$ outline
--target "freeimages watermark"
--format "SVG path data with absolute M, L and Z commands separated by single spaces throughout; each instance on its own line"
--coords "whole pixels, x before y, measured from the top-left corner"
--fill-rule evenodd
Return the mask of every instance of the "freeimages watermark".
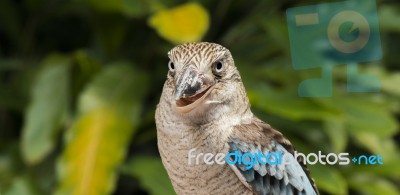
M 358 63 L 380 60 L 382 57 L 382 53 L 377 10 L 375 0 L 350 0 L 348 1 L 334 2 L 300 7 L 290 8 L 286 11 L 293 69 L 300 70 L 321 68 L 321 77 L 308 79 L 301 82 L 298 87 L 298 94 L 302 97 L 328 97 L 332 96 L 332 70 L 335 65 L 347 64 L 347 91 L 352 92 L 380 92 L 380 80 L 372 75 L 362 74 L 358 72 Z
M 220 164 L 227 164 L 231 165 L 235 164 L 240 165 L 244 165 L 247 170 L 252 168 L 255 164 L 268 165 L 287 165 L 296 162 L 299 158 L 303 159 L 304 164 L 309 165 L 314 165 L 318 163 L 324 165 L 348 165 L 352 162 L 353 164 L 376 165 L 384 165 L 382 156 L 378 155 L 361 155 L 350 158 L 349 153 L 338 153 L 340 154 L 330 153 L 325 155 L 320 151 L 317 153 L 313 153 L 305 154 L 295 151 L 293 155 L 291 153 L 280 151 L 264 153 L 260 150 L 256 152 L 247 152 L 243 153 L 238 151 L 234 151 L 227 154 L 221 153 L 214 154 L 212 153 L 198 153 L 196 147 L 188 151 L 188 165 L 199 165 L 201 162 L 207 165 Z

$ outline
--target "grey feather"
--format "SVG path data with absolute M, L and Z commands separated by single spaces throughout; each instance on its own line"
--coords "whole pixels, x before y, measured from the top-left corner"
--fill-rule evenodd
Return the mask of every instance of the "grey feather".
M 236 164 L 236 166 L 240 171 L 240 172 L 246 180 L 258 194 L 296 194 L 300 193 L 311 194 L 317 194 L 313 188 L 311 183 L 302 168 L 294 157 L 291 155 L 289 159 L 290 164 L 280 164 L 274 165 L 255 163 L 252 169 L 246 170 L 246 166 L 242 164 L 240 165 Z M 281 151 L 283 156 L 289 153 L 283 146 L 274 141 L 268 146 L 261 149 L 259 146 L 255 146 L 251 144 L 244 143 L 236 141 L 232 142 L 229 142 L 230 152 L 234 152 L 236 148 L 242 154 L 249 152 L 255 154 L 259 151 L 265 155 L 269 154 L 266 152 L 272 151 L 276 152 Z M 251 161 L 250 157 L 246 155 L 246 160 Z M 278 159 L 270 159 L 272 162 Z

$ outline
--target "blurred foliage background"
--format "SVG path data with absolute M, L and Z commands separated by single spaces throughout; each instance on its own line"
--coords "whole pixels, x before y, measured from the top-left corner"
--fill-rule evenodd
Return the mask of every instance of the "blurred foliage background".
M 384 165 L 309 166 L 322 194 L 400 194 L 400 132 L 399 128 L 400 114 L 400 2 L 377 0 L 384 59 L 380 61 L 362 64 L 361 71 L 380 77 L 382 86 L 381 93 L 346 93 L 346 66 L 334 66 L 334 95 L 329 98 L 300 98 L 297 94 L 297 85 L 306 78 L 319 77 L 319 70 L 294 71 L 291 65 L 289 42 L 284 10 L 291 7 L 321 3 L 321 1 L 251 1 L 237 0 L 189 2 L 177 0 L 101 0 L 0 0 L 0 194 L 22 195 L 29 194 L 143 194 L 163 195 L 174 194 L 169 180 L 161 163 L 157 149 L 154 114 L 167 73 L 167 51 L 178 43 L 202 40 L 219 43 L 230 49 L 240 70 L 252 104 L 252 109 L 259 117 L 284 133 L 301 152 L 349 152 L 350 156 L 362 154 L 380 154 L 384 160 Z

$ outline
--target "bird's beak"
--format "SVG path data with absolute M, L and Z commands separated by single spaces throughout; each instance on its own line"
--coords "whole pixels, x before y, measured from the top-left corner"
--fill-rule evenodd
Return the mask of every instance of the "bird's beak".
M 177 78 L 175 82 L 175 94 L 176 108 L 178 112 L 185 113 L 189 112 L 201 104 L 205 98 L 210 93 L 213 86 L 214 86 L 215 82 L 212 78 L 209 78 L 203 74 L 193 68 L 189 67 L 182 71 Z

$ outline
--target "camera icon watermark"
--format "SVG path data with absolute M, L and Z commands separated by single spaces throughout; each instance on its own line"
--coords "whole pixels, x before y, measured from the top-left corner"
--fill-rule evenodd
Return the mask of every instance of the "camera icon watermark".
M 380 60 L 382 57 L 382 52 L 377 11 L 375 0 L 352 0 L 346 1 L 291 8 L 286 11 L 288 25 L 292 62 L 293 69 L 300 70 L 321 68 L 321 77 L 308 79 L 303 81 L 299 84 L 298 91 L 300 97 L 327 97 L 332 96 L 332 70 L 334 65 L 347 64 L 347 91 L 352 92 L 380 92 L 380 83 L 379 79 L 373 76 L 359 73 L 357 69 L 357 63 Z

